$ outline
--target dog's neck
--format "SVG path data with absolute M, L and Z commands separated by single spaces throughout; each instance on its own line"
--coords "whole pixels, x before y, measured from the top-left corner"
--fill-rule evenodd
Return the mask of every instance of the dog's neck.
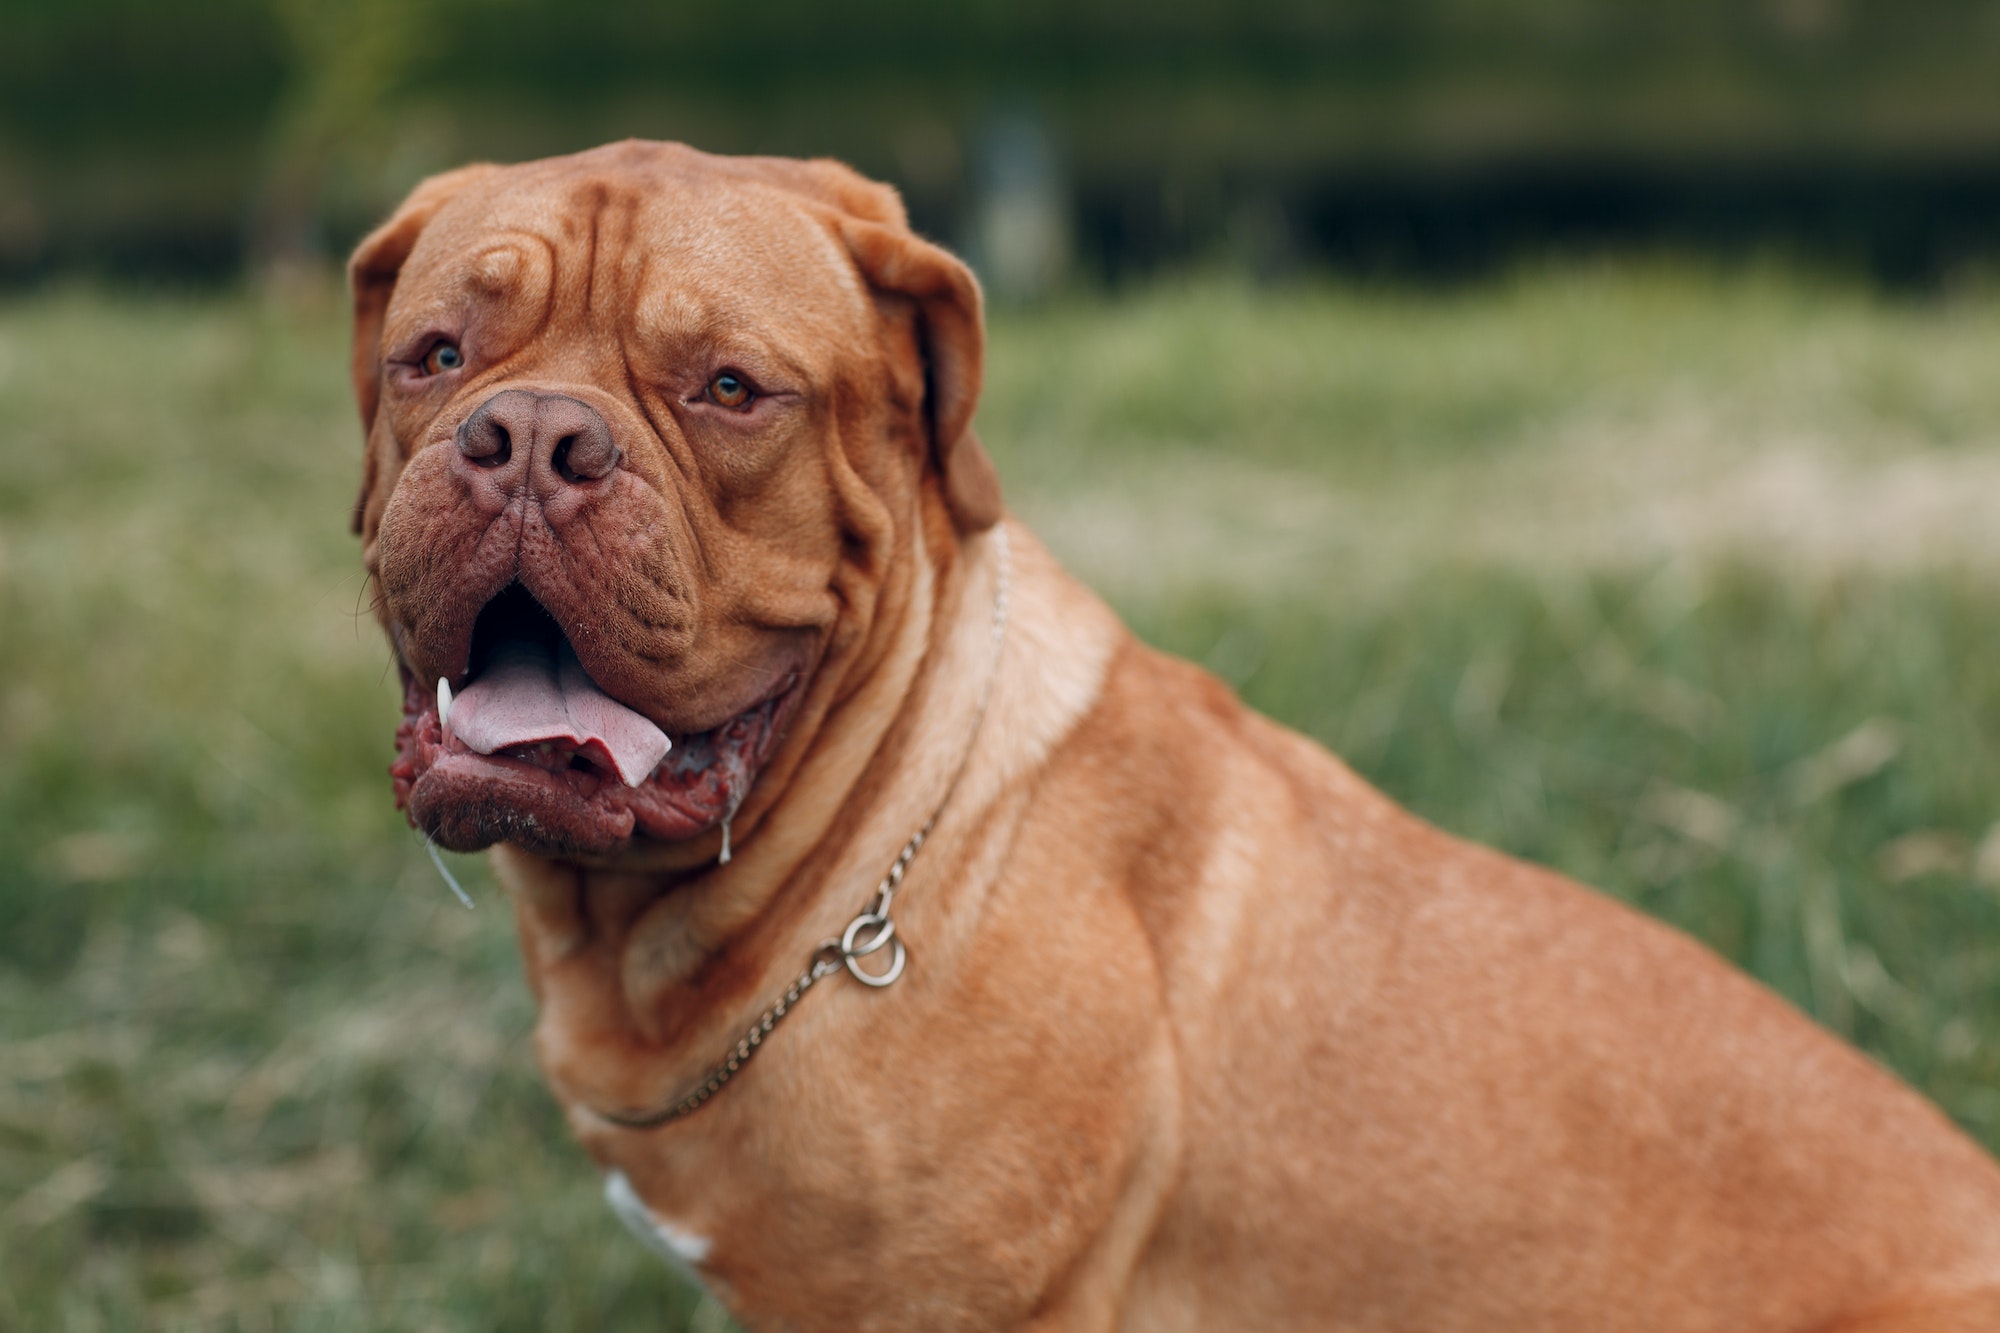
M 578 867 L 499 849 L 495 863 L 516 896 L 530 973 L 541 991 L 544 1060 L 566 1050 L 604 1053 L 607 1042 L 630 1047 L 631 1059 L 589 1061 L 592 1071 L 631 1070 L 643 1087 L 577 1090 L 591 1104 L 643 1105 L 657 1100 L 678 1078 L 691 1077 L 803 967 L 815 947 L 859 911 L 891 858 L 932 814 L 962 762 L 967 768 L 953 811 L 969 820 L 992 799 L 1005 769 L 970 751 L 981 696 L 988 688 L 1021 690 L 994 650 L 992 607 L 1000 571 L 992 534 L 955 538 L 950 550 L 927 553 L 917 524 L 912 558 L 893 562 L 908 577 L 881 590 L 876 625 L 856 643 L 846 669 L 828 681 L 820 724 L 770 771 L 771 789 L 746 805 L 732 861 L 694 873 Z M 550 1064 L 558 1088 L 572 1081 Z

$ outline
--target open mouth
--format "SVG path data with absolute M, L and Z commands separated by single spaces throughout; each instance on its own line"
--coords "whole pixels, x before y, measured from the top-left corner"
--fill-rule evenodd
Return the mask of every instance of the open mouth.
M 420 829 L 442 846 L 468 852 L 506 840 L 545 854 L 602 854 L 615 851 L 636 835 L 665 840 L 685 839 L 713 829 L 734 814 L 778 740 L 800 691 L 801 676 L 789 675 L 763 700 L 708 731 L 674 737 L 593 682 L 556 619 L 516 582 L 488 602 L 474 625 L 468 674 L 455 697 L 444 682 L 424 682 L 403 666 L 404 703 L 392 776 L 397 804 Z

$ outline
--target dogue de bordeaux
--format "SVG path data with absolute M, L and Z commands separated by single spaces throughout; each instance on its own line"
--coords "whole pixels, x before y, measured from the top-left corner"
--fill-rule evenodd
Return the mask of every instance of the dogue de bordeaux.
M 1454 839 L 1400 810 L 1315 744 L 1249 711 L 1209 674 L 1144 647 L 1004 511 L 995 472 L 971 427 L 982 378 L 982 297 L 965 265 L 912 233 L 896 193 L 834 162 L 709 156 L 679 145 L 627 142 L 551 161 L 460 169 L 425 181 L 353 257 L 353 380 L 368 438 L 356 525 L 406 691 L 393 786 L 414 824 L 449 849 L 495 848 L 540 1014 L 535 1047 L 555 1093 L 626 1215 L 752 1330 L 1705 1330 L 1837 1333 L 2000 1331 L 2000 1170 L 1930 1105 L 1695 943 L 1559 876 Z

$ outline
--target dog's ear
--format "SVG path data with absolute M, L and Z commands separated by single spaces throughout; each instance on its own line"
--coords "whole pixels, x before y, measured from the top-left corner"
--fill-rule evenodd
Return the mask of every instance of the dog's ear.
M 926 362 L 927 406 L 934 456 L 947 506 L 959 531 L 969 533 L 992 527 L 1001 517 L 1003 508 L 998 473 L 971 427 L 983 379 L 984 334 L 981 291 L 969 267 L 947 251 L 916 236 L 902 223 L 898 206 L 895 219 L 886 222 L 851 214 L 840 219 L 842 233 L 863 274 L 876 289 L 908 297 L 917 305 L 919 318 L 918 337 Z
M 387 308 L 398 275 L 425 227 L 445 204 L 466 187 L 498 169 L 491 164 L 474 164 L 428 178 L 417 185 L 393 215 L 360 243 L 349 262 L 348 275 L 353 304 L 353 335 L 350 363 L 352 382 L 366 437 L 371 435 L 380 397 L 381 354 L 380 343 Z M 352 530 L 361 534 L 367 500 L 375 484 L 378 466 L 374 449 L 367 449 L 362 487 L 353 512 Z

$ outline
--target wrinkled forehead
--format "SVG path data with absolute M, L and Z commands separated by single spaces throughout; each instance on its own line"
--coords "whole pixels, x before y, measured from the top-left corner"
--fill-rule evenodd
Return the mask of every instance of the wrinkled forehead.
M 414 331 L 412 325 L 472 306 L 497 303 L 524 314 L 534 310 L 551 332 L 604 332 L 662 345 L 751 338 L 803 366 L 823 360 L 829 349 L 857 346 L 873 329 L 873 304 L 826 206 L 775 183 L 716 169 L 660 167 L 579 172 L 558 161 L 508 168 L 453 199 L 426 228 L 401 273 L 389 313 L 390 337 Z

